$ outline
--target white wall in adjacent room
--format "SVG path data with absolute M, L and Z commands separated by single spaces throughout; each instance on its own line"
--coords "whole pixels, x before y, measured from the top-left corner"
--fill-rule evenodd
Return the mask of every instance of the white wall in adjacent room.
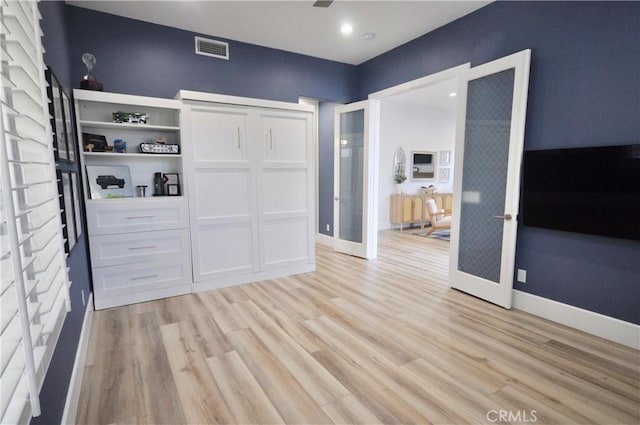
M 422 186 L 434 185 L 439 193 L 451 192 L 453 187 L 454 150 L 456 127 L 456 110 L 451 108 L 444 109 L 433 106 L 421 105 L 414 102 L 405 102 L 400 99 L 391 98 L 381 101 L 380 117 L 379 194 L 379 230 L 390 228 L 390 195 L 397 192 L 397 188 L 393 178 L 393 160 L 396 149 L 402 146 L 406 156 L 406 170 L 408 178 L 403 185 L 404 193 L 417 193 Z M 437 151 L 435 179 L 430 180 L 411 180 L 411 160 L 413 151 Z M 438 180 L 440 153 L 440 151 L 451 151 L 451 164 L 447 167 L 441 167 L 450 169 L 450 178 L 448 183 L 443 183 Z

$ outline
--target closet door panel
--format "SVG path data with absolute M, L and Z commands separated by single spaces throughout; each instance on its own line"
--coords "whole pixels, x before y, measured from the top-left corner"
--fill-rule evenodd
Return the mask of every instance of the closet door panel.
M 194 172 L 193 186 L 197 195 L 192 199 L 197 219 L 208 218 L 231 217 L 251 217 L 253 207 L 251 199 L 251 174 L 250 169 L 226 168 L 197 168 Z
M 314 195 L 312 159 L 312 114 L 306 111 L 275 109 L 194 102 L 188 106 L 187 114 L 191 145 L 187 155 L 190 169 L 189 194 L 194 282 L 204 288 L 219 285 L 263 279 L 279 275 L 311 270 L 314 262 Z
M 309 150 L 311 145 L 308 143 L 310 136 L 310 119 L 309 114 L 275 111 L 271 112 L 263 112 L 261 115 L 261 127 L 262 141 L 265 161 L 298 162 L 306 163 L 308 160 Z
M 284 218 L 265 218 L 263 236 L 263 269 L 268 270 L 276 268 L 308 263 L 310 254 L 309 249 L 309 240 L 307 236 L 309 233 L 309 222 L 306 216 L 292 216 Z
M 311 158 L 312 134 L 311 113 L 272 110 L 260 112 L 260 128 L 263 139 L 263 153 L 258 162 L 258 209 L 260 236 L 261 270 L 271 270 L 313 263 L 313 192 Z
M 193 277 L 195 283 L 205 282 L 241 274 L 251 273 L 257 268 L 256 229 L 255 175 L 252 154 L 251 112 L 249 108 L 227 105 L 212 105 L 193 104 L 189 110 L 191 141 L 189 160 L 190 171 L 191 237 L 193 257 Z
M 264 169 L 261 178 L 262 187 L 263 209 L 265 214 L 281 212 L 290 212 L 294 211 L 303 212 L 307 212 L 308 204 L 306 187 L 308 186 L 307 169 L 277 169 Z
M 238 161 L 249 160 L 249 148 L 246 131 L 248 111 L 244 108 L 220 107 L 201 107 L 193 106 L 191 110 L 192 153 L 194 162 L 205 161 Z
M 254 272 L 254 247 L 253 227 L 251 221 L 209 224 L 199 224 L 197 232 L 194 232 L 192 237 L 195 250 L 194 261 L 194 281 L 198 282 L 240 274 Z

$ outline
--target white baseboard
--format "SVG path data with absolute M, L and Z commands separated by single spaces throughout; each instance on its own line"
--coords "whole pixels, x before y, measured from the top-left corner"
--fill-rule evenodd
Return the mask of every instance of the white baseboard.
M 569 305 L 514 289 L 513 294 L 513 308 L 592 334 L 605 339 L 636 349 L 640 349 L 640 325 L 635 324 Z
M 79 402 L 85 362 L 89 342 L 94 309 L 93 306 L 93 293 L 91 293 L 88 299 L 82 327 L 75 358 L 74 365 L 70 381 L 63 413 L 61 424 L 75 424 Z
M 316 242 L 333 248 L 334 246 L 334 237 L 323 234 L 318 233 L 317 235 L 316 233 Z

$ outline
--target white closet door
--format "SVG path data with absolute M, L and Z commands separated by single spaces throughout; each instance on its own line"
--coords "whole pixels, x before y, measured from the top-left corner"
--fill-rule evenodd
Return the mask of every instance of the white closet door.
M 192 106 L 191 111 L 193 126 L 193 134 L 198 142 L 193 144 L 193 156 L 194 160 L 213 161 L 248 161 L 248 148 L 246 128 L 248 109 L 239 107 L 223 106 L 210 107 L 206 106 Z
M 188 123 L 191 140 L 188 157 L 190 169 L 190 208 L 194 283 L 255 271 L 257 267 L 255 241 L 257 226 L 255 199 L 255 172 L 252 167 L 252 150 L 247 134 L 249 115 L 248 108 L 228 106 L 202 106 L 192 105 L 188 113 Z
M 259 155 L 258 174 L 258 196 L 260 239 L 260 269 L 266 271 L 278 268 L 306 264 L 313 261 L 313 207 L 312 142 L 312 122 L 310 113 L 272 110 L 261 110 L 259 114 L 260 130 L 258 144 Z

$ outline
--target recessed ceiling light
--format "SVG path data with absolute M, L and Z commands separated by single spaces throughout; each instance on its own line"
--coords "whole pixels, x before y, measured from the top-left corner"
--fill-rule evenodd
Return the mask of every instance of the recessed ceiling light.
M 449 95 L 449 97 L 456 97 L 457 95 L 457 93 L 455 92 L 450 92 Z
M 370 32 L 367 33 L 363 34 L 363 38 L 366 40 L 371 40 L 375 38 L 377 34 Z
M 344 23 L 341 27 L 341 29 L 340 29 L 342 34 L 347 35 L 351 34 L 353 31 L 353 27 L 352 25 L 348 23 Z

